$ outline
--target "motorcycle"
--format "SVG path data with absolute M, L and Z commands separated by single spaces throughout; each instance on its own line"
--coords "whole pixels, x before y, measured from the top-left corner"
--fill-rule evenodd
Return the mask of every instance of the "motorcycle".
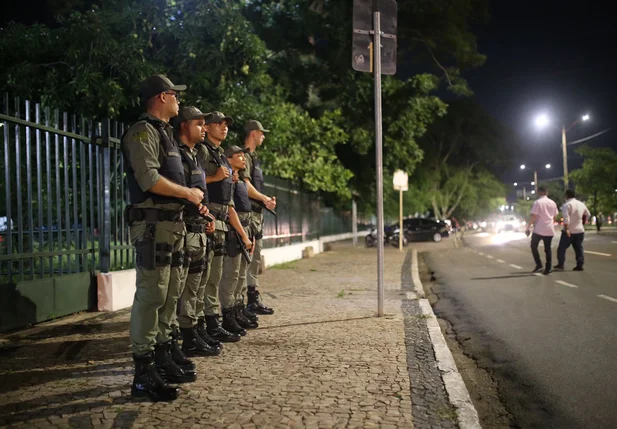
M 390 245 L 395 248 L 399 246 L 399 240 L 400 228 L 397 226 L 386 226 L 384 229 L 384 245 Z M 372 228 L 369 233 L 365 238 L 365 243 L 366 247 L 370 248 L 375 246 L 377 241 L 377 228 Z M 407 238 L 403 235 L 402 243 L 405 248 L 408 244 Z

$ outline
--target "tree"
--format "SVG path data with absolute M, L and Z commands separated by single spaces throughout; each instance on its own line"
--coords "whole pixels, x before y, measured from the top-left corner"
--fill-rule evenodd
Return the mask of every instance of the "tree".
M 431 204 L 435 217 L 443 219 L 448 218 L 463 203 L 463 210 L 475 211 L 474 207 L 487 206 L 486 200 L 479 205 L 475 202 L 481 197 L 489 199 L 505 195 L 505 191 L 490 171 L 498 161 L 507 158 L 515 139 L 515 135 L 496 121 L 477 105 L 466 99 L 458 99 L 450 105 L 447 114 L 433 123 L 426 134 L 420 141 L 426 161 L 421 168 L 424 172 L 420 175 L 430 184 Z
M 617 153 L 613 150 L 609 148 L 592 148 L 584 146 L 575 151 L 584 157 L 582 168 L 572 171 L 571 176 L 576 185 L 576 190 L 580 197 L 587 197 L 590 209 L 596 214 L 603 211 L 609 212 L 617 208 Z

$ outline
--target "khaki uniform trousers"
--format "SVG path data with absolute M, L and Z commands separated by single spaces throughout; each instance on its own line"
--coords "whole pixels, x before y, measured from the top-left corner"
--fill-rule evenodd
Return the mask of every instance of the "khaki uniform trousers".
M 130 236 L 131 242 L 136 248 L 137 259 L 136 274 L 136 290 L 131 312 L 130 329 L 130 336 L 134 354 L 143 355 L 153 351 L 156 344 L 166 343 L 171 340 L 171 326 L 175 318 L 178 299 L 181 293 L 184 279 L 183 252 L 186 232 L 184 222 L 180 221 L 161 221 L 150 225 L 142 221 L 137 221 L 130 228 Z

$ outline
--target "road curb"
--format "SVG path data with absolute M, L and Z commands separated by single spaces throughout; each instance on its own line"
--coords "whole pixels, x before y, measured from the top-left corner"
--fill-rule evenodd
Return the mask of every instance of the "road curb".
M 422 313 L 427 316 L 427 326 L 435 355 L 437 365 L 441 373 L 444 385 L 448 394 L 448 399 L 456 411 L 458 424 L 461 429 L 477 429 L 481 428 L 478 415 L 465 384 L 458 370 L 451 352 L 442 333 L 436 317 L 428 300 L 424 298 L 425 294 L 423 288 L 419 275 L 418 266 L 418 254 L 417 249 L 413 249 L 412 254 L 412 280 L 413 286 L 418 297 L 420 297 L 419 302 Z

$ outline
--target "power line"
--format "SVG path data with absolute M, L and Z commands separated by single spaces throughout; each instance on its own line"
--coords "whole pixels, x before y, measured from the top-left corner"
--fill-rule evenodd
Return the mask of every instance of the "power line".
M 596 137 L 605 133 L 613 129 L 613 127 L 611 127 L 604 130 L 590 136 L 586 137 L 585 138 L 570 142 L 567 143 L 567 145 L 571 145 L 578 144 Z

